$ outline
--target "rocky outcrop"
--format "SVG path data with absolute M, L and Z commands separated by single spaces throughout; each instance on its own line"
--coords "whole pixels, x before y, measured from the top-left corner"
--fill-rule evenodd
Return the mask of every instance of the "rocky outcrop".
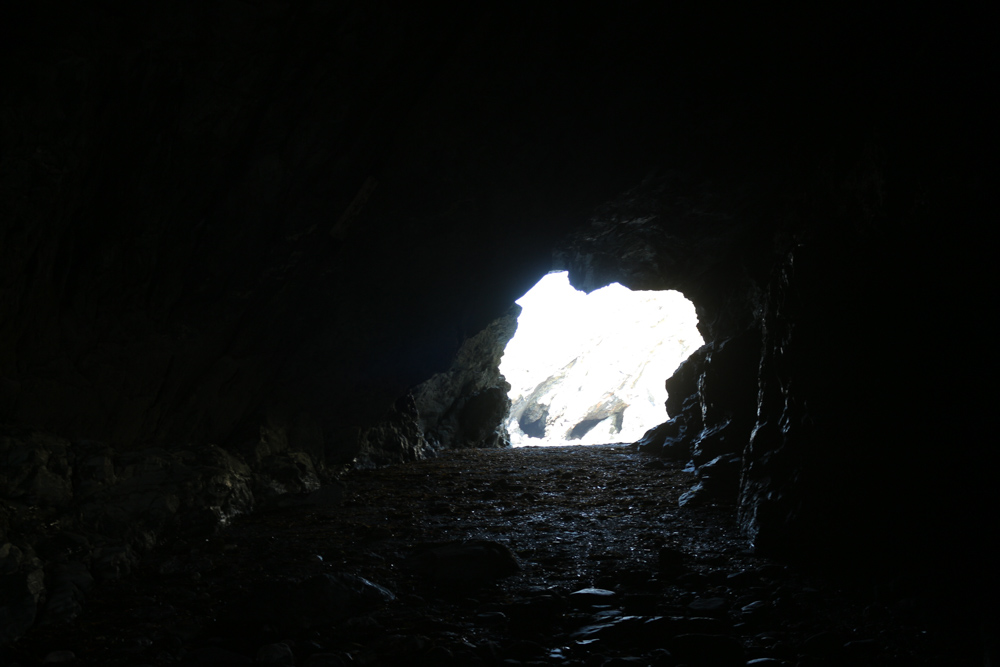
M 45 575 L 42 562 L 30 551 L 26 552 L 10 542 L 5 542 L 0 548 L 0 590 L 4 601 L 0 609 L 0 641 L 7 642 L 18 638 L 35 622 L 45 589 Z
M 166 541 L 205 539 L 240 514 L 278 494 L 291 494 L 318 489 L 321 482 L 309 456 L 300 452 L 272 452 L 249 466 L 241 457 L 211 445 L 167 449 L 149 448 L 121 452 L 95 440 L 75 442 L 36 431 L 4 428 L 0 433 L 0 592 L 0 642 L 14 640 L 34 623 L 68 623 L 79 614 L 91 585 L 129 574 L 139 556 Z M 262 440 L 268 441 L 273 434 L 263 433 Z
M 538 385 L 527 395 L 521 395 L 513 403 L 507 419 L 507 427 L 516 441 L 517 446 L 562 444 L 568 441 L 578 441 L 582 444 L 617 442 L 628 435 L 621 434 L 626 411 L 630 405 L 625 385 L 632 379 L 629 375 L 612 388 L 601 384 L 589 384 L 590 392 L 581 396 L 580 388 L 588 384 L 581 378 L 586 372 L 587 358 L 578 358 Z M 573 369 L 582 369 L 583 373 L 574 373 Z
M 510 386 L 498 369 L 505 348 L 517 329 L 517 318 L 521 309 L 515 303 L 507 313 L 464 342 L 447 371 L 434 375 L 413 390 L 419 425 L 433 449 L 476 446 L 503 447 L 511 444 L 503 421 L 510 407 L 508 395 Z
M 361 430 L 357 438 L 357 452 L 353 460 L 353 465 L 363 468 L 367 468 L 422 459 L 433 454 L 433 449 L 429 447 L 419 420 L 419 416 L 413 396 L 408 394 L 399 399 L 380 422 L 374 426 Z
M 685 361 L 666 382 L 669 395 L 667 407 L 674 416 L 670 421 L 647 432 L 637 444 L 641 451 L 691 463 L 699 480 L 689 493 L 681 498 L 684 503 L 696 500 L 722 500 L 735 503 L 740 489 L 740 474 L 745 447 L 755 422 L 753 399 L 757 392 L 761 342 L 758 330 L 752 329 L 732 338 L 706 344 Z

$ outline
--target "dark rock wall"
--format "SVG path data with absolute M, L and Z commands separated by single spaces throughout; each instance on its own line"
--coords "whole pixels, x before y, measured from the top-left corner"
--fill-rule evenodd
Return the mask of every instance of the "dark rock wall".
M 235 515 L 252 509 L 255 489 L 261 498 L 282 481 L 281 467 L 273 459 L 266 475 L 255 474 L 240 458 L 216 446 L 191 446 L 170 451 L 153 447 L 118 454 L 106 444 L 90 441 L 75 442 L 37 432 L 3 429 L 0 433 L 0 592 L 0 642 L 15 639 L 37 620 L 47 623 L 70 621 L 80 612 L 86 590 L 96 581 L 112 580 L 130 572 L 138 555 L 154 547 L 165 538 L 205 538 Z M 295 475 L 296 481 L 308 483 L 307 476 Z M 314 487 L 320 483 L 312 474 Z
M 479 290 L 502 282 L 500 258 L 523 242 L 499 243 L 488 191 L 460 197 L 441 190 L 453 175 L 434 170 L 434 161 L 458 165 L 443 154 L 468 131 L 434 110 L 450 103 L 448 77 L 472 74 L 450 71 L 482 17 L 346 6 L 264 4 L 179 11 L 167 2 L 135 10 L 122 3 L 64 11 L 41 4 L 27 25 L 29 32 L 7 42 L 4 126 L 2 419 L 129 445 L 149 441 L 254 439 L 262 412 L 312 415 L 321 420 L 334 459 L 354 446 L 337 441 L 347 429 L 331 412 L 375 420 L 408 388 L 447 366 L 456 348 L 508 306 L 518 287 L 484 298 Z M 537 260 L 530 249 L 508 263 L 515 268 Z
M 867 560 L 888 551 L 977 560 L 997 522 L 987 374 L 995 359 L 985 319 L 993 274 L 988 242 L 996 175 L 992 63 L 980 17 L 896 12 L 690 15 L 675 9 L 585 11 L 482 3 L 461 10 L 382 3 L 34 3 L 4 21 L 0 149 L 0 422 L 57 438 L 25 459 L 22 436 L 5 448 L 4 504 L 74 506 L 84 487 L 113 493 L 128 451 L 145 451 L 153 472 L 184 464 L 183 450 L 213 446 L 258 493 L 310 490 L 329 468 L 358 458 L 373 463 L 420 458 L 431 447 L 503 440 L 491 427 L 504 383 L 489 373 L 502 335 L 483 347 L 490 364 L 455 362 L 542 274 L 566 267 L 574 284 L 589 291 L 615 280 L 640 289 L 678 289 L 695 302 L 708 347 L 684 372 L 696 388 L 679 397 L 689 453 L 721 466 L 703 477 L 733 491 L 725 457 L 740 456 L 739 510 L 748 535 L 762 550 Z M 20 578 L 3 584 L 25 600 L 37 599 L 36 561 L 25 549 L 3 556 Z M 483 378 L 431 398 L 413 388 L 439 373 Z
M 414 389 L 415 404 L 420 424 L 433 450 L 473 446 L 501 447 L 511 445 L 503 421 L 512 406 L 508 394 L 510 386 L 499 372 L 499 365 L 506 346 L 516 332 L 520 306 L 513 304 L 509 311 L 463 343 L 447 371 L 436 374 Z

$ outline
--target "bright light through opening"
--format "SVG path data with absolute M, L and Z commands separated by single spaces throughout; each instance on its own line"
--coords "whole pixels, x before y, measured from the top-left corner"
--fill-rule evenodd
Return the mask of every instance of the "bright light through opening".
M 513 446 L 542 445 L 593 444 L 636 441 L 650 428 L 668 419 L 664 405 L 667 395 L 664 382 L 682 361 L 703 344 L 693 304 L 677 291 L 632 291 L 615 282 L 588 295 L 571 287 L 566 272 L 550 273 L 517 302 L 522 308 L 515 336 L 506 347 L 499 369 L 511 385 L 510 397 L 513 404 L 506 423 Z

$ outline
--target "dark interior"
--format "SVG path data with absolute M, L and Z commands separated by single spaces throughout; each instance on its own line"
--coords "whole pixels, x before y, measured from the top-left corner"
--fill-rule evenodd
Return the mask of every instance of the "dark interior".
M 485 3 L 450 4 L 265 0 L 197 3 L 37 1 L 4 12 L 0 55 L 0 640 L 13 643 L 37 623 L 74 534 L 97 546 L 71 558 L 96 573 L 124 548 L 141 556 L 184 530 L 210 530 L 276 496 L 314 492 L 346 470 L 421 460 L 452 448 L 503 447 L 508 398 L 496 365 L 515 328 L 516 300 L 549 270 L 568 270 L 573 285 L 588 292 L 615 281 L 633 289 L 678 289 L 696 304 L 705 345 L 668 382 L 670 420 L 637 445 L 647 454 L 692 463 L 702 479 L 729 464 L 731 482 L 711 487 L 715 498 L 732 504 L 748 548 L 774 559 L 826 569 L 849 580 L 907 580 L 977 628 L 991 628 L 997 612 L 997 446 L 989 431 L 994 353 L 988 331 L 996 180 L 996 75 L 990 21 L 972 11 L 890 10 L 697 11 L 641 4 Z

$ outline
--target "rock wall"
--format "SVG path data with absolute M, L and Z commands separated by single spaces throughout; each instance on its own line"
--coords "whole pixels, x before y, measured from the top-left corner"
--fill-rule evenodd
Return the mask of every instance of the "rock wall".
M 754 398 L 758 390 L 761 347 L 759 330 L 753 328 L 731 338 L 706 344 L 681 365 L 677 372 L 666 381 L 668 393 L 667 409 L 674 417 L 664 424 L 649 430 L 637 443 L 641 451 L 692 464 L 699 481 L 681 498 L 681 503 L 713 501 L 735 502 L 739 494 L 744 448 L 755 425 Z
M 358 449 L 358 429 L 372 427 L 409 389 L 449 367 L 460 345 L 505 312 L 527 282 L 548 269 L 552 241 L 569 222 L 557 220 L 527 237 L 537 221 L 577 195 L 563 184 L 536 185 L 574 159 L 568 154 L 495 170 L 495 159 L 478 159 L 507 145 L 520 130 L 493 119 L 524 117 L 527 99 L 520 64 L 535 57 L 510 44 L 502 47 L 516 57 L 486 82 L 474 66 L 506 38 L 507 19 L 484 21 L 486 8 L 459 12 L 377 8 L 354 2 L 335 12 L 324 3 L 296 8 L 281 3 L 186 10 L 165 2 L 127 11 L 116 6 L 62 11 L 27 8 L 21 33 L 4 42 L 5 72 L 14 72 L 2 110 L 0 337 L 0 420 L 127 447 L 207 440 L 235 447 L 254 442 L 261 423 L 284 429 L 293 449 L 318 448 L 330 463 L 349 462 Z M 592 202 L 618 186 L 594 183 Z M 298 423 L 312 423 L 299 443 Z
M 739 251 L 717 269 L 730 272 L 728 298 L 741 306 L 708 322 L 715 338 L 684 363 L 667 383 L 671 421 L 649 431 L 638 443 L 642 450 L 692 463 L 700 481 L 681 501 L 734 502 L 747 538 L 762 552 L 843 566 L 892 570 L 904 562 L 915 571 L 936 570 L 948 562 L 949 576 L 991 578 L 981 557 L 994 530 L 998 501 L 987 480 L 996 460 L 996 450 L 981 447 L 971 432 L 980 415 L 981 394 L 934 390 L 944 385 L 969 386 L 975 371 L 951 365 L 941 346 L 956 343 L 960 322 L 968 323 L 968 305 L 982 297 L 979 284 L 965 282 L 965 262 L 977 253 L 963 241 L 931 231 L 934 219 L 964 219 L 980 206 L 982 193 L 966 184 L 940 188 L 936 205 L 922 199 L 924 190 L 906 179 L 898 163 L 891 170 L 883 152 L 870 147 L 811 185 L 773 230 L 770 265 L 766 271 L 732 273 L 732 260 L 745 261 Z M 940 431 L 931 425 L 941 423 L 926 412 L 930 392 L 934 414 L 966 414 Z M 946 470 L 951 455 L 977 464 L 957 478 Z M 963 562 L 979 574 L 959 574 L 949 549 L 960 548 Z M 991 356 L 975 341 L 965 341 L 968 350 Z M 582 273 L 593 263 L 586 253 L 578 260 Z
M 92 585 L 128 574 L 142 554 L 165 542 L 206 540 L 233 517 L 278 494 L 302 494 L 319 489 L 320 480 L 308 456 L 280 451 L 252 465 L 214 445 L 192 445 L 170 449 L 150 448 L 118 453 L 106 444 L 94 441 L 73 441 L 35 431 L 4 428 L 0 433 L 0 591 L 4 592 L 0 606 L 0 642 L 14 640 L 33 624 L 65 623 L 76 618 Z M 316 496 L 336 501 L 336 486 L 327 486 L 331 490 Z
M 433 450 L 459 447 L 503 447 L 511 445 L 503 422 L 510 408 L 509 385 L 498 369 L 505 347 L 515 333 L 520 307 L 515 304 L 510 310 L 479 333 L 465 341 L 458 351 L 448 371 L 434 375 L 417 387 L 414 392 L 418 421 Z

